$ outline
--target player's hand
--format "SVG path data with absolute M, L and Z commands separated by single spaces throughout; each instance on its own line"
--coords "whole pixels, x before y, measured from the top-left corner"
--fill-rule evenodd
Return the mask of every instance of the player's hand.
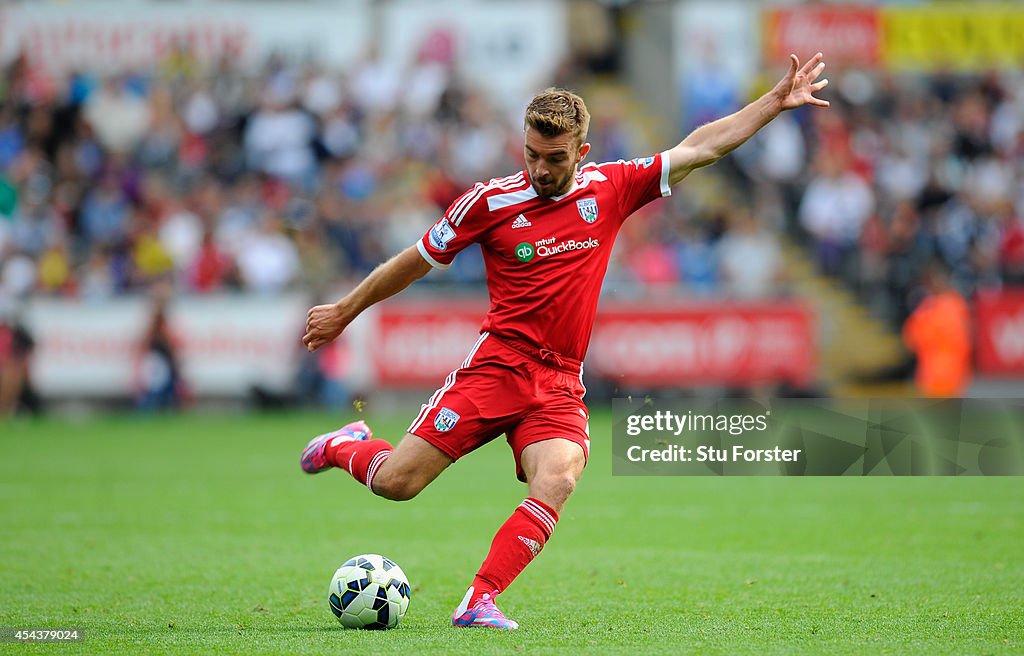
M 816 98 L 813 94 L 825 88 L 829 84 L 827 79 L 816 81 L 821 74 L 825 67 L 823 54 L 819 52 L 812 57 L 801 67 L 796 55 L 790 54 L 790 68 L 787 74 L 776 86 L 772 91 L 778 97 L 782 110 L 791 109 L 805 105 L 813 105 L 827 108 L 831 104 L 826 100 Z
M 344 317 L 337 304 L 317 305 L 307 312 L 306 333 L 302 340 L 310 353 L 337 338 L 347 326 L 349 322 Z

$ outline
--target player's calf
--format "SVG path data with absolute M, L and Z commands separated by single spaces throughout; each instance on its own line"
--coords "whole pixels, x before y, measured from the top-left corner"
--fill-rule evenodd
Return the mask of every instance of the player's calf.
M 386 472 L 378 471 L 369 487 L 373 493 L 380 497 L 395 501 L 406 501 L 414 498 L 425 487 L 412 480 L 395 476 L 391 476 Z
M 452 458 L 433 445 L 413 434 L 407 434 L 395 449 L 374 473 L 369 482 L 369 486 L 374 493 L 389 500 L 402 501 L 412 499 L 436 478 L 446 468 L 453 462 Z

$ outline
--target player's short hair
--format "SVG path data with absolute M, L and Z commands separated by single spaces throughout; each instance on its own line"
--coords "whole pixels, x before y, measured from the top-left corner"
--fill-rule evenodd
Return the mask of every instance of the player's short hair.
M 589 127 L 590 115 L 582 98 L 568 90 L 553 88 L 549 88 L 532 98 L 526 110 L 524 127 L 531 127 L 545 137 L 553 137 L 568 133 L 574 135 L 577 147 L 585 142 Z

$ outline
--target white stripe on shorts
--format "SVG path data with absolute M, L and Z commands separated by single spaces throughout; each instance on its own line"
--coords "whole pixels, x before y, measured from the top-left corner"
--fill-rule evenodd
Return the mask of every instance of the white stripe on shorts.
M 430 411 L 438 405 L 446 392 L 453 387 L 456 381 L 456 376 L 458 371 L 471 365 L 473 358 L 486 338 L 490 334 L 487 332 L 483 332 L 460 367 L 450 372 L 446 379 L 445 384 L 434 393 L 430 398 L 427 403 L 423 405 L 419 414 L 409 428 L 407 432 L 414 433 L 426 418 Z

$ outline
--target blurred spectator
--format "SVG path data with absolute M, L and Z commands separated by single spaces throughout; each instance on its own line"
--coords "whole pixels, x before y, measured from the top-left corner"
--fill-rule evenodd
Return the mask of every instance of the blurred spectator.
M 321 405 L 329 408 L 338 409 L 346 407 L 351 400 L 351 392 L 347 383 L 351 361 L 351 351 L 347 337 L 343 336 L 311 355 L 303 348 L 297 373 L 296 390 L 298 403 L 305 405 Z
M 793 114 L 783 114 L 769 124 L 754 137 L 762 147 L 759 163 L 761 171 L 771 180 L 784 185 L 796 183 L 806 164 L 806 149 L 803 134 Z
M 756 218 L 747 211 L 738 211 L 732 215 L 730 229 L 721 239 L 718 249 L 723 289 L 728 296 L 738 299 L 756 299 L 770 297 L 778 292 L 783 279 L 782 256 L 776 236 L 761 228 Z
M 98 184 L 86 197 L 81 208 L 81 221 L 83 236 L 91 243 L 102 245 L 114 243 L 124 236 L 126 232 L 130 208 L 129 203 L 113 174 L 105 174 Z
M 203 240 L 203 226 L 199 217 L 184 207 L 173 205 L 167 208 L 167 212 L 159 224 L 158 235 L 161 245 L 170 256 L 176 270 L 183 271 L 191 266 L 199 254 Z
M 198 252 L 192 261 L 188 271 L 188 278 L 191 288 L 200 293 L 207 293 L 220 290 L 233 282 L 233 275 L 232 264 L 227 254 L 216 244 L 213 233 L 208 230 L 204 233 Z
M 62 243 L 58 242 L 41 254 L 38 264 L 38 285 L 41 292 L 51 294 L 67 293 L 72 284 L 70 261 L 66 246 Z
M 688 292 L 701 296 L 711 296 L 719 291 L 719 272 L 718 253 L 714 240 L 701 226 L 687 225 L 682 229 L 682 239 L 677 246 L 676 260 L 679 267 L 679 277 Z
M 298 277 L 300 263 L 295 245 L 282 231 L 281 224 L 277 219 L 266 217 L 263 221 L 263 228 L 258 232 L 251 234 L 242 246 L 238 261 L 241 279 L 246 289 L 260 293 L 271 293 L 283 291 Z
M 388 114 L 397 107 L 402 89 L 401 73 L 393 65 L 382 59 L 374 46 L 354 68 L 351 79 L 351 89 L 353 100 L 361 110 L 367 114 Z
M 850 169 L 849 164 L 838 155 L 827 153 L 819 158 L 819 164 L 815 168 L 816 174 L 806 189 L 800 208 L 800 221 L 813 238 L 816 258 L 820 269 L 827 274 L 841 274 L 859 238 L 861 230 L 873 210 L 874 199 L 870 187 Z
M 250 118 L 245 131 L 244 142 L 250 168 L 271 174 L 296 183 L 308 181 L 314 172 L 315 162 L 313 150 L 314 122 L 310 116 L 294 105 L 296 91 L 295 82 L 281 75 L 272 80 L 265 92 L 261 107 Z
M 1006 199 L 997 204 L 994 217 L 998 224 L 998 228 L 1000 232 L 999 251 L 999 263 L 1003 280 L 1009 285 L 1024 285 L 1024 223 L 1018 216 L 1012 203 Z
M 903 336 L 908 348 L 917 355 L 917 365 L 915 379 L 920 392 L 927 397 L 960 397 L 965 390 L 970 378 L 971 333 L 970 312 L 966 302 L 954 288 L 950 286 L 948 277 L 939 264 L 932 264 L 926 269 L 923 281 L 925 296 L 903 326 Z
M 633 251 L 630 264 L 634 277 L 645 286 L 663 290 L 667 287 L 673 285 L 678 279 L 676 255 L 670 245 L 665 243 L 652 241 L 644 244 Z
M 142 346 L 139 367 L 139 393 L 137 399 L 137 408 L 144 410 L 159 410 L 177 407 L 182 399 L 182 385 L 176 341 L 167 319 L 167 306 L 170 287 L 162 286 L 154 289 L 154 304 L 149 325 Z
M 117 153 L 128 153 L 141 141 L 146 132 L 150 122 L 150 110 L 145 100 L 132 90 L 124 80 L 116 77 L 110 77 L 105 80 L 101 88 L 89 95 L 84 107 L 84 116 L 96 134 L 100 143 L 109 151 Z
M 206 135 L 212 132 L 218 125 L 221 117 L 219 108 L 211 94 L 209 86 L 203 79 L 193 81 L 182 105 L 181 116 L 186 128 L 192 133 L 198 135 Z
M 499 166 L 503 152 L 505 137 L 499 123 L 493 120 L 488 102 L 480 93 L 472 93 L 467 98 L 461 110 L 462 125 L 448 133 L 455 173 L 463 179 L 481 180 L 490 177 Z
M 108 251 L 101 249 L 91 253 L 88 262 L 83 266 L 83 270 L 80 274 L 80 293 L 82 298 L 89 301 L 98 301 L 110 298 L 117 292 L 117 283 L 114 275 L 113 264 Z
M 683 127 L 683 134 L 688 133 L 699 126 L 736 111 L 740 107 L 739 98 L 739 90 L 733 77 L 729 75 L 723 75 L 721 68 L 716 60 L 713 43 L 704 43 L 705 51 L 699 64 L 690 68 L 684 77 L 681 92 L 681 101 L 684 108 L 685 121 Z
M 10 417 L 19 410 L 26 410 L 35 414 L 41 411 L 41 402 L 32 384 L 31 377 L 30 361 L 34 345 L 34 341 L 27 329 L 18 321 L 0 321 L 0 418 Z
M 13 304 L 13 302 L 26 299 L 35 288 L 37 280 L 36 262 L 26 253 L 8 247 L 10 254 L 4 258 L 0 271 L 0 304 L 4 305 Z

